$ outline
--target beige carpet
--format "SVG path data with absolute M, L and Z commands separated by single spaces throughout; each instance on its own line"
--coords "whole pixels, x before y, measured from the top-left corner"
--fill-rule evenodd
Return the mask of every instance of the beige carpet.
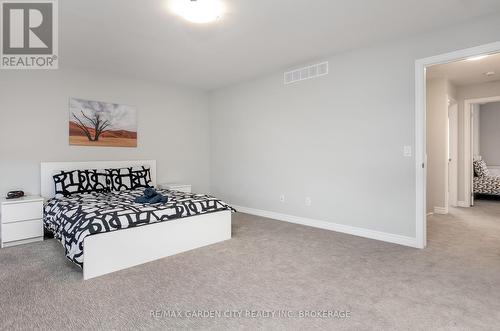
M 326 329 L 367 330 L 412 329 L 495 330 L 500 324 L 500 202 L 482 201 L 475 208 L 454 210 L 452 215 L 431 217 L 429 221 L 429 246 L 425 251 L 242 214 L 234 215 L 232 240 L 84 282 L 79 271 L 64 259 L 61 245 L 53 240 L 0 250 L 0 329 L 44 329 L 57 330 L 80 329 L 211 329 L 215 330 L 232 329 Z M 349 310 L 350 318 L 335 318 L 261 317 L 186 318 L 185 314 L 194 310 L 249 311 L 253 313 L 285 310 L 288 315 L 305 310 L 338 311 Z M 165 316 L 170 310 L 180 310 L 182 317 Z M 160 311 L 163 316 L 151 317 L 151 311 Z

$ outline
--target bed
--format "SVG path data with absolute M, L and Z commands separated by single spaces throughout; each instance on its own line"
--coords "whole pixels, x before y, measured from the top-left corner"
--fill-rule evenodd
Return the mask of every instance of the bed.
M 473 191 L 475 195 L 491 195 L 500 196 L 500 176 L 491 175 L 489 170 L 484 160 L 475 160 L 473 163 L 474 172 L 473 187 Z
M 156 161 L 143 161 L 56 162 L 41 162 L 41 187 L 42 195 L 46 200 L 44 207 L 44 225 L 63 246 L 68 259 L 83 269 L 83 279 L 89 279 L 179 253 L 226 240 L 231 239 L 231 218 L 232 208 L 222 201 L 210 196 L 201 194 L 189 194 L 177 191 L 163 190 L 157 191 L 170 199 L 166 204 L 134 204 L 134 199 L 142 194 L 144 189 L 139 187 L 114 191 L 98 190 L 87 192 L 79 192 L 64 196 L 58 194 L 53 176 L 59 173 L 67 173 L 73 170 L 98 169 L 115 169 L 141 167 L 149 169 L 150 185 L 156 187 Z

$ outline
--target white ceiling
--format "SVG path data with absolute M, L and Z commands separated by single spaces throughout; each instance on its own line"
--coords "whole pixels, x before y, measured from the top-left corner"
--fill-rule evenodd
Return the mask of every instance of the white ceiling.
M 462 22 L 500 11 L 500 0 L 270 0 L 224 0 L 229 10 L 219 21 L 213 24 L 197 26 L 182 20 L 165 10 L 165 0 L 59 0 L 60 20 L 60 66 L 97 70 L 163 82 L 169 82 L 208 89 L 216 88 L 321 58 L 328 55 L 388 40 L 395 39 Z
M 500 80 L 500 54 L 495 54 L 477 61 L 459 61 L 446 64 L 432 66 L 427 69 L 427 79 L 442 78 L 447 78 L 455 85 L 460 86 L 483 83 Z M 495 72 L 495 75 L 489 77 L 483 74 L 487 72 Z

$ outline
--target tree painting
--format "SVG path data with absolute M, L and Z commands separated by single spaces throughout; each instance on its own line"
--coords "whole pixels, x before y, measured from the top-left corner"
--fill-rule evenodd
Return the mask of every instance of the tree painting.
M 85 134 L 89 141 L 98 141 L 100 136 L 110 124 L 109 120 L 102 120 L 100 114 L 94 113 L 92 118 L 88 117 L 82 110 L 81 114 L 84 119 L 83 121 L 75 114 L 72 114 L 77 123 L 75 123 L 80 130 Z M 85 120 L 89 123 L 91 128 L 95 128 L 94 129 L 93 135 L 90 131 L 88 125 L 83 122 Z
M 137 144 L 136 113 L 135 109 L 129 106 L 111 103 L 71 98 L 70 103 L 69 136 L 70 145 L 91 146 L 135 147 Z

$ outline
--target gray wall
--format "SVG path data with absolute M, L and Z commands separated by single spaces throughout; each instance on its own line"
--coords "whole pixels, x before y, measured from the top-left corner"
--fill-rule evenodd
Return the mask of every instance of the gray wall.
M 284 87 L 282 71 L 248 82 L 214 91 L 211 96 L 211 191 L 231 202 L 242 206 L 284 213 L 407 236 L 415 237 L 415 158 L 403 158 L 403 145 L 414 145 L 414 75 L 416 59 L 499 40 L 500 20 L 499 16 L 428 34 L 330 57 L 330 75 Z M 307 196 L 312 198 L 312 206 L 306 208 L 304 200 Z M 286 194 L 286 202 L 280 203 L 279 195 Z
M 480 133 L 480 147 L 481 155 L 487 164 L 493 166 L 500 166 L 500 102 L 484 104 L 480 108 L 480 115 L 481 117 L 479 135 Z
M 11 71 L 3 70 L 0 75 L 0 195 L 4 195 L 6 191 L 18 188 L 36 194 L 40 192 L 39 169 L 40 161 L 124 160 L 133 159 L 157 159 L 159 181 L 179 181 L 192 183 L 196 191 L 206 192 L 209 188 L 209 125 L 206 92 L 178 87 L 153 84 L 120 77 L 60 69 L 55 71 Z M 69 146 L 68 139 L 69 97 L 75 97 L 120 103 L 136 106 L 138 118 L 138 148 L 81 147 Z

